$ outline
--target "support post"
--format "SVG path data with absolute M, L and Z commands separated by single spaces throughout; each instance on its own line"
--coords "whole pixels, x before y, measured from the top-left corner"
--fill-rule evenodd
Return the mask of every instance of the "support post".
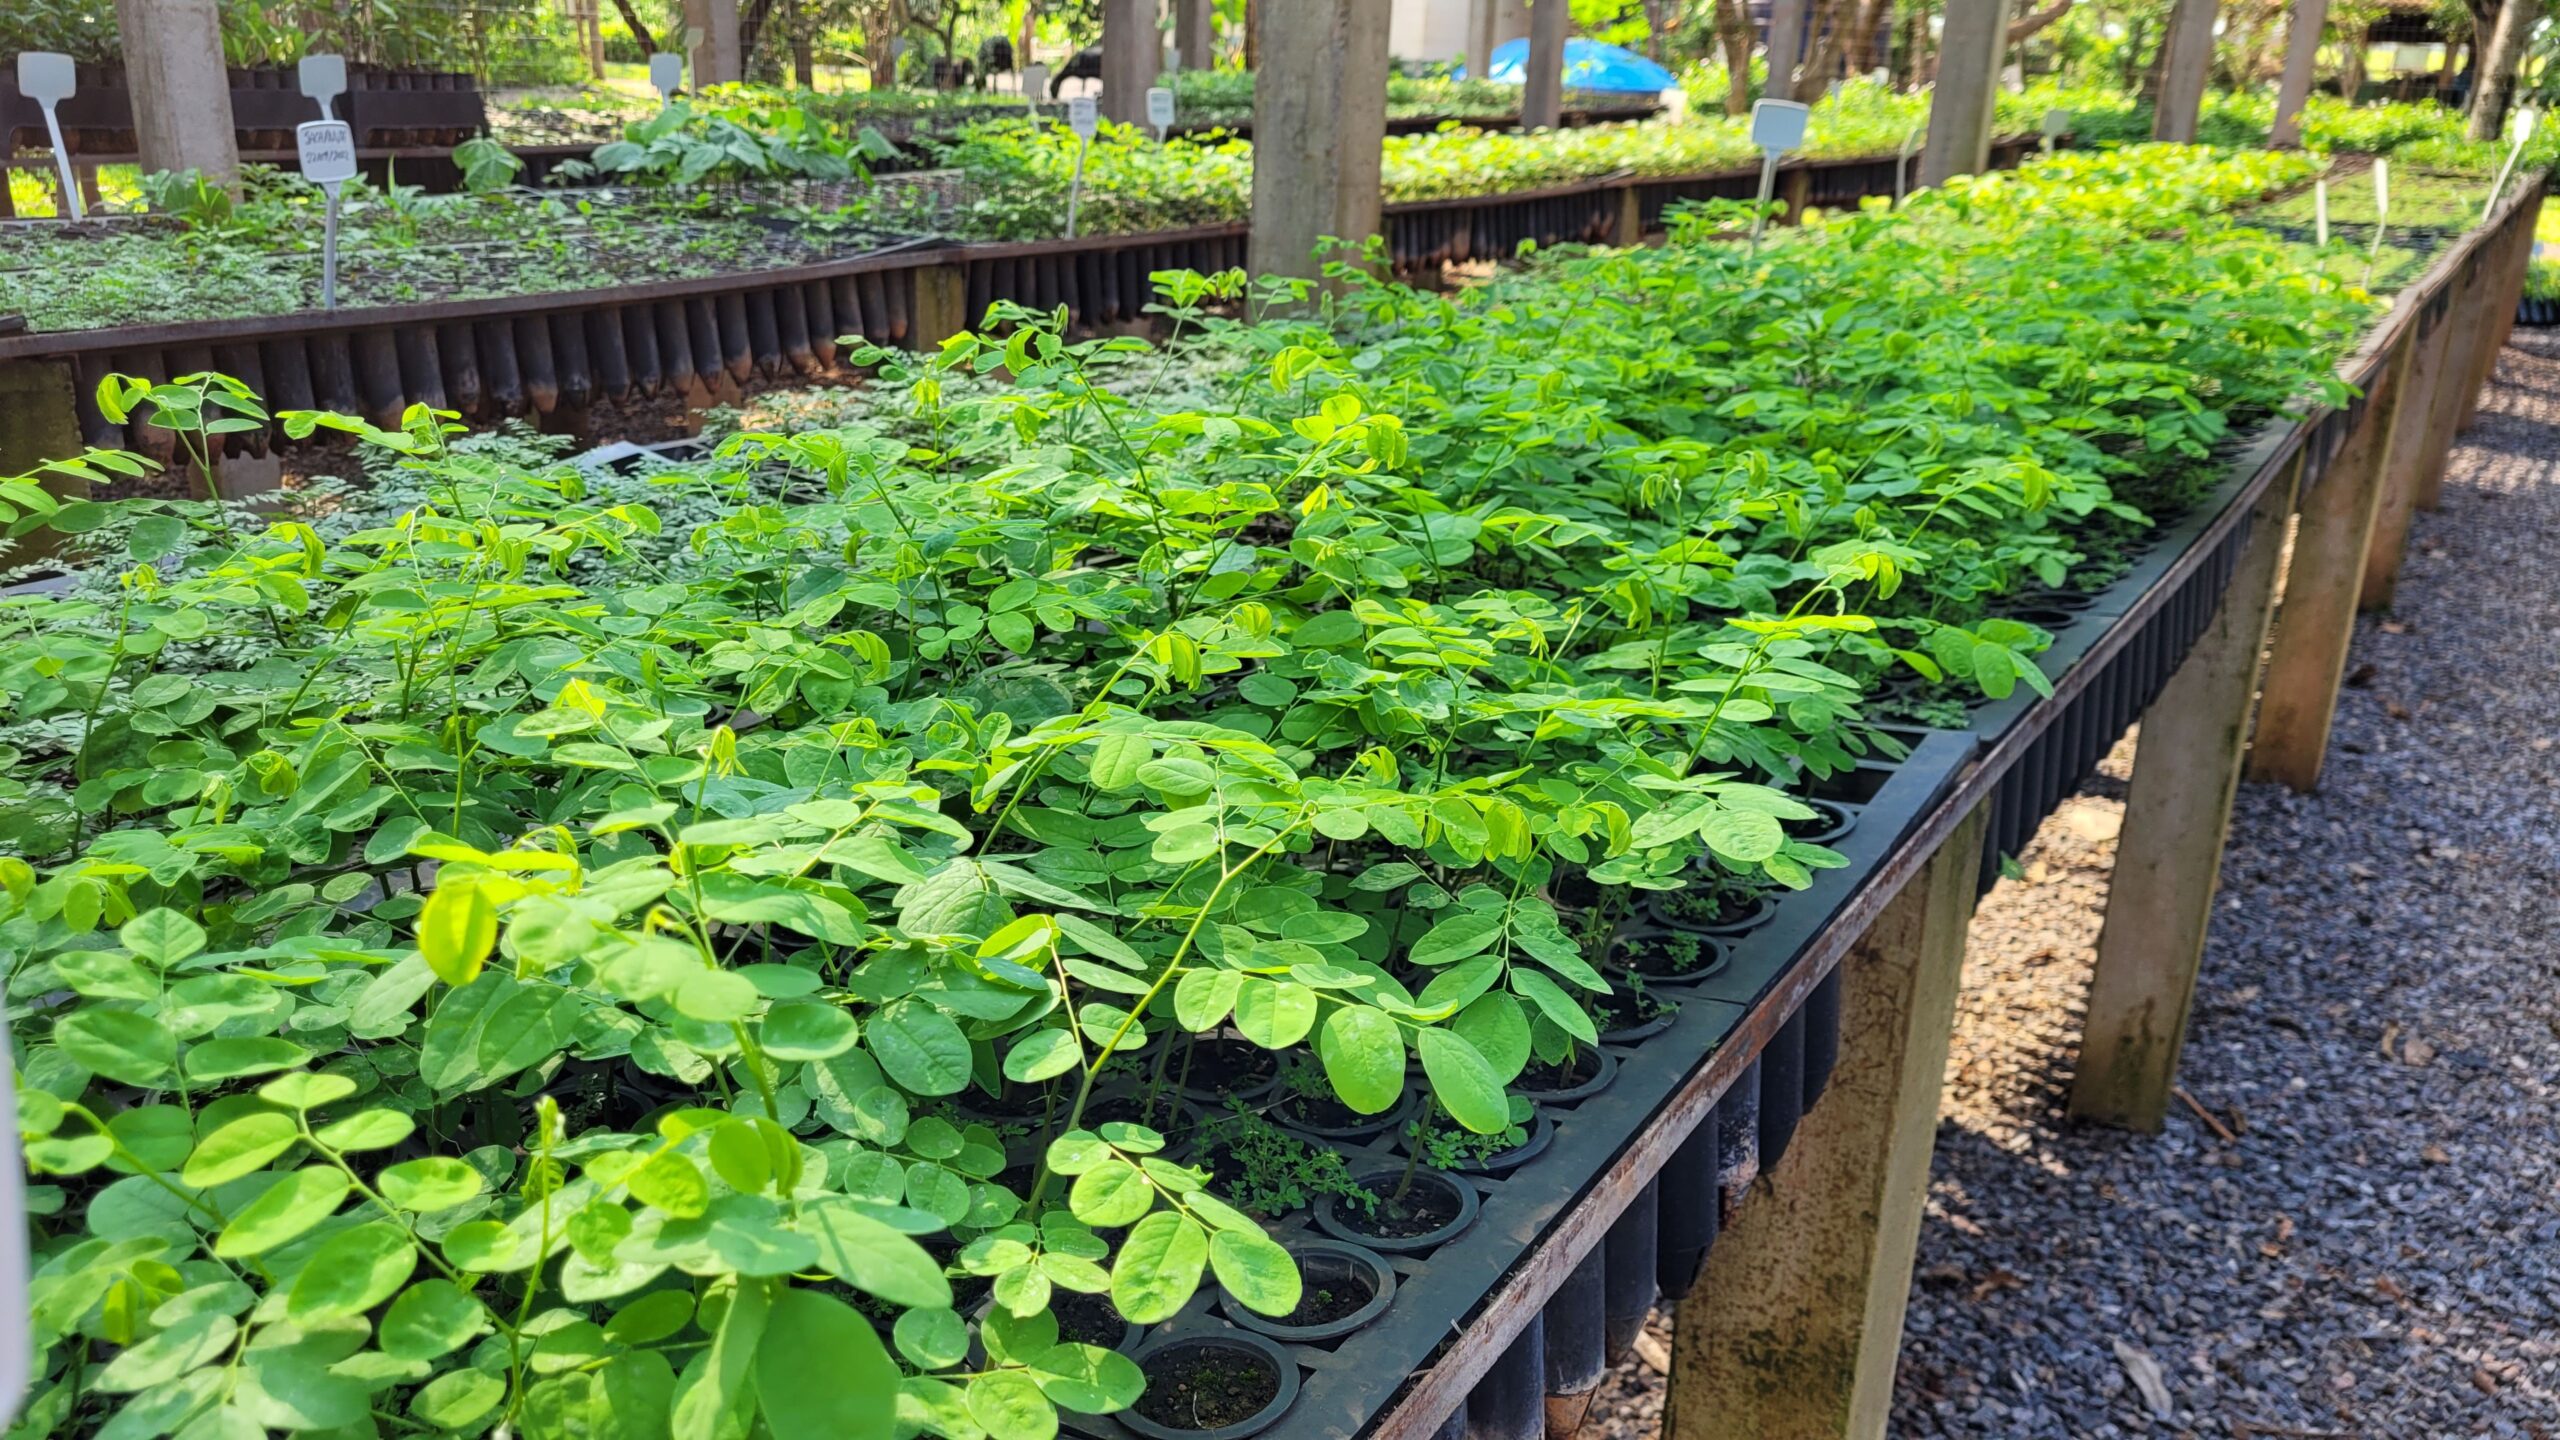
M 688 30 L 699 29 L 703 38 L 692 54 L 688 84 L 695 89 L 711 85 L 741 83 L 744 79 L 744 57 L 741 51 L 738 0 L 684 0 L 682 11 L 683 24 Z
M 1099 107 L 1102 117 L 1116 123 L 1143 124 L 1145 120 L 1145 91 L 1154 85 L 1161 69 L 1161 46 L 1157 0 L 1102 0 L 1103 31 Z
M 2191 144 L 2196 138 L 2202 103 L 2210 76 L 2217 8 L 2216 0 L 2176 0 L 2164 39 L 2160 86 L 2155 105 L 2153 140 Z
M 2261 686 L 2260 710 L 2247 768 L 2251 780 L 2280 782 L 2303 794 L 2317 787 L 2352 637 L 2358 597 L 2396 424 L 2410 408 L 2403 403 L 2418 342 L 2404 331 L 2388 358 L 2349 435 L 2318 484 L 2303 497 L 2270 652 Z
M 1795 76 L 1805 37 L 1804 32 L 1810 0 L 1774 0 L 1769 13 L 1766 50 L 1767 80 L 1764 93 L 1768 98 L 1791 100 L 1799 99 Z
M 2172 1089 L 2209 926 L 2227 828 L 2248 739 L 2250 712 L 2272 605 L 2274 580 L 2301 467 L 2299 459 L 2259 499 L 2249 517 L 2250 535 L 2213 621 L 2144 715 L 2089 996 L 2083 1040 L 2069 1108 L 2074 1116 L 2146 1132 L 2160 1130 Z
M 1996 90 L 2005 53 L 2009 6 L 2006 0 L 1947 0 L 1939 49 L 1937 77 L 1932 90 L 1927 140 L 1919 162 L 1918 186 L 1936 187 L 1954 176 L 1977 173 L 1986 168 L 1995 114 Z
M 2419 472 L 2414 498 L 2415 508 L 2432 512 L 2440 507 L 2443 480 L 2461 421 L 2481 380 L 2478 365 L 2482 342 L 2494 327 L 2494 317 L 2488 313 L 2488 303 L 2499 291 L 2494 272 L 2499 268 L 2494 255 L 2481 255 L 2455 278 L 2456 291 L 2449 319 L 2451 329 L 2442 363 L 2444 376 L 2433 397 L 2425 462 Z
M 1321 273 L 1314 247 L 1326 236 L 1361 242 L 1380 230 L 1381 178 L 1390 11 L 1388 0 L 1303 0 L 1285 23 L 1266 25 L 1256 86 L 1249 268 L 1253 274 L 1313 277 Z
M 2514 325 L 2524 277 L 2530 265 L 2540 205 L 2538 198 L 2530 208 L 2519 211 L 2509 222 L 2509 229 L 2499 237 L 2499 257 L 2489 297 L 2484 301 L 2487 335 L 2475 362 L 2474 383 L 2468 388 L 2457 422 L 2457 432 L 2470 428 L 2480 396 L 2494 375 L 2497 357 L 2504 349 Z
M 1208 70 L 1214 65 L 1213 39 L 1215 20 L 1214 0 L 1173 0 L 1176 50 L 1183 68 L 1187 70 Z
M 1677 1311 L 1672 1372 L 1663 1428 L 1667 1440 L 1880 1440 L 1885 1430 L 1928 1177 L 1984 829 L 1979 810 L 1963 822 L 1842 960 L 1842 1048 L 1822 1103 L 1806 1114 L 1779 1164 L 1766 1172 L 1706 1260 L 1699 1282 Z
M 1631 181 L 1623 185 L 1619 192 L 1619 207 L 1611 242 L 1619 247 L 1633 247 L 1644 243 L 1645 233 L 1641 185 Z
M 1534 0 L 1530 7 L 1530 26 L 1524 70 L 1521 125 L 1525 130 L 1553 129 L 1562 123 L 1563 50 L 1570 28 L 1570 7 L 1566 0 Z
M 913 349 L 925 352 L 937 351 L 945 340 L 975 325 L 982 317 L 966 314 L 966 268 L 958 264 L 928 266 L 915 271 L 914 315 L 909 338 Z
M 194 170 L 228 184 L 237 182 L 239 164 L 228 74 L 224 64 L 216 0 L 117 0 L 116 10 L 137 136 L 140 168 L 145 172 Z
M 2394 434 L 2381 481 L 2382 490 L 2359 585 L 2358 609 L 2369 611 L 2389 608 L 2412 519 L 2427 449 L 2436 392 L 2455 383 L 2444 379 L 2452 328 L 2458 323 L 2459 299 L 2448 301 L 2448 310 L 2431 331 L 2416 342 L 2400 400 Z
M 0 476 L 18 476 L 32 471 L 47 461 L 77 458 L 85 449 L 75 402 L 76 375 L 68 360 L 0 360 Z M 20 565 L 48 556 L 59 546 L 60 536 L 49 528 L 31 531 L 6 552 L 9 564 Z M 48 493 L 65 502 L 90 498 L 90 485 L 72 477 L 46 476 L 40 483 Z
M 1469 0 L 1465 53 L 1466 75 L 1470 80 L 1483 80 L 1491 69 L 1491 54 L 1495 44 L 1498 0 Z
M 2293 148 L 2300 144 L 2300 114 L 2313 85 L 2317 56 L 2330 0 L 2295 0 L 2288 23 L 2287 49 L 2268 143 L 2275 148 Z

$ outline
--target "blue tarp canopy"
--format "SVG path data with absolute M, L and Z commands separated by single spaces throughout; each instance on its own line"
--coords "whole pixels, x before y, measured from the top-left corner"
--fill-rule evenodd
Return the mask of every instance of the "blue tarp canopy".
M 1654 94 L 1677 84 L 1674 75 L 1662 66 L 1628 49 L 1580 37 L 1567 38 L 1564 48 L 1564 85 L 1570 89 Z M 1528 47 L 1527 39 L 1516 39 L 1493 49 L 1486 78 L 1499 83 L 1523 83 Z M 1457 73 L 1464 78 L 1462 66 Z

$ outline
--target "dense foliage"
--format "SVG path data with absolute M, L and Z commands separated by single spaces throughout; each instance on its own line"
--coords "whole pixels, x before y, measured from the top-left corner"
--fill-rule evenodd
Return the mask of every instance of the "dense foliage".
M 1464 295 L 1367 283 L 1302 319 L 1221 319 L 1241 277 L 1163 276 L 1172 343 L 1066 342 L 1055 319 L 1005 307 L 931 356 L 895 356 L 843 425 L 733 436 L 714 460 L 625 479 L 450 435 L 423 411 L 399 434 L 303 413 L 288 428 L 354 430 L 380 460 L 378 495 L 305 517 L 164 501 L 78 502 L 49 514 L 90 569 L 73 592 L 0 601 L 0 914 L 36 1229 L 34 1434 L 510 1433 L 1049 1438 L 1057 1412 L 1124 1408 L 1143 1377 L 1069 1301 L 1099 1295 L 1130 1322 L 1163 1320 L 1211 1276 L 1244 1306 L 1284 1314 L 1301 1290 L 1289 1256 L 1185 1160 L 1181 1084 L 1201 1048 L 1272 1052 L 1294 1092 L 1369 1116 L 1421 1095 L 1409 1153 L 1445 1156 L 1514 1125 L 1510 1082 L 1593 1041 L 1610 933 L 1638 892 L 1799 886 L 1838 857 L 1790 832 L 1813 814 L 1786 791 L 1883 743 L 1864 707 L 1888 672 L 1944 679 L 1949 698 L 2043 685 L 2033 627 L 1994 613 L 2004 593 L 2104 579 L 2110 550 L 2195 492 L 2230 430 L 2306 397 L 2374 305 L 2299 246 L 2219 220 L 2188 198 L 2273 182 L 2304 162 L 2159 149 L 1789 233 L 1754 257 L 1714 240 L 1732 206 L 1681 219 L 1667 248 L 1553 257 Z M 201 445 L 261 414 L 232 382 L 111 380 L 104 400 Z M 1264 1214 L 1359 1186 L 1225 1130 Z M 58 468 L 104 479 L 140 462 L 96 453 Z

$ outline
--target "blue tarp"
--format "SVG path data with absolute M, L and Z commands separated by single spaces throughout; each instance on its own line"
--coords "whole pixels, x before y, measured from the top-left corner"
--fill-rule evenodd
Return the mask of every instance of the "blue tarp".
M 1564 49 L 1564 85 L 1572 89 L 1653 94 L 1677 84 L 1673 73 L 1634 51 L 1580 37 L 1567 38 Z M 1523 83 L 1528 46 L 1526 39 L 1516 39 L 1495 48 L 1490 58 L 1488 79 L 1502 83 Z M 1463 65 L 1456 73 L 1464 79 Z

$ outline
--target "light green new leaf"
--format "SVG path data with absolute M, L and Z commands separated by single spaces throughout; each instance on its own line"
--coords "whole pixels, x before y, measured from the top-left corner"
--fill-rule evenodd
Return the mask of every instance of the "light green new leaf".
M 1173 1317 L 1197 1290 L 1209 1257 L 1209 1234 L 1196 1222 L 1173 1211 L 1155 1211 L 1137 1222 L 1123 1239 L 1112 1269 L 1112 1296 L 1116 1307 L 1129 1322 L 1148 1325 Z

